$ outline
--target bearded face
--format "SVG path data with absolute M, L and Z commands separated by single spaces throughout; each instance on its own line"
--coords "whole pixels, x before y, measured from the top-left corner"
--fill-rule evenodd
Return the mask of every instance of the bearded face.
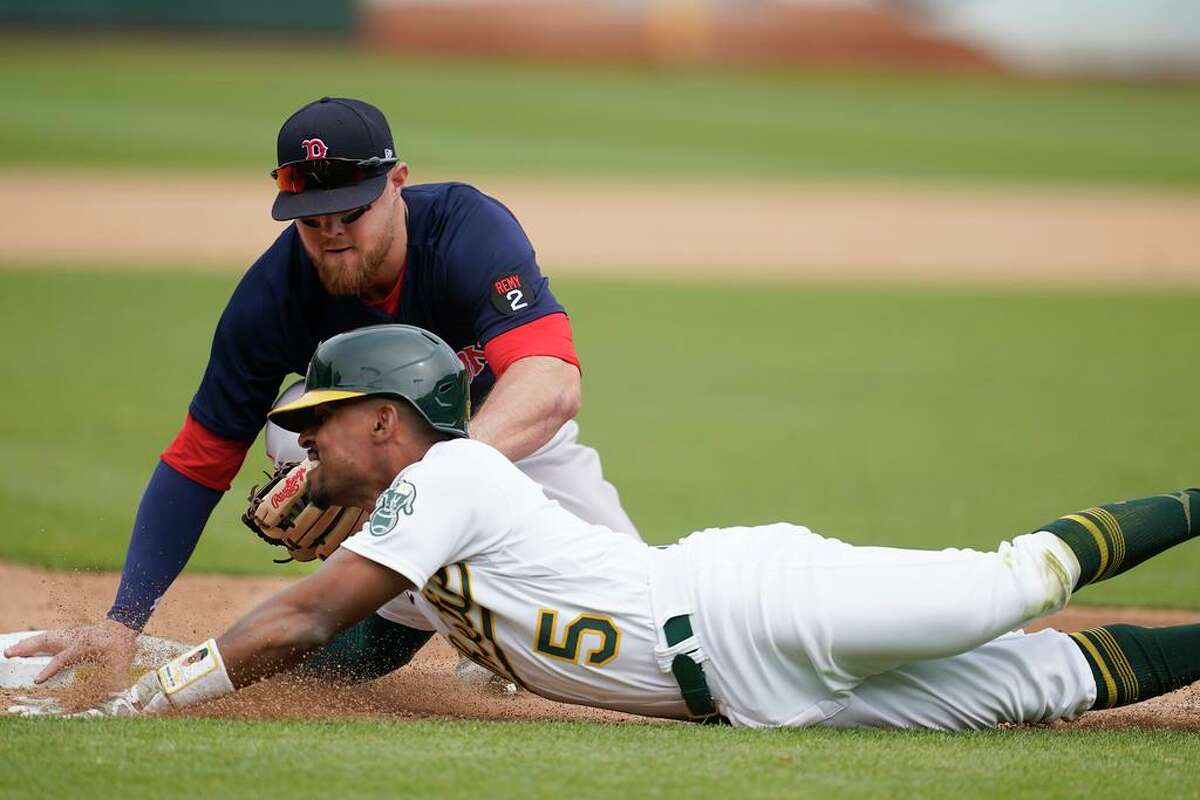
M 384 261 L 396 242 L 401 196 L 398 190 L 386 191 L 363 214 L 349 224 L 342 221 L 349 213 L 329 214 L 297 221 L 296 228 L 326 290 L 333 295 L 355 296 L 363 294 L 369 290 L 378 276 Z

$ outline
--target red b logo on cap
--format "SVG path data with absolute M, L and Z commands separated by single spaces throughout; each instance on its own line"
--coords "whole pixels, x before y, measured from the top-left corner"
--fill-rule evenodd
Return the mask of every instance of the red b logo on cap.
M 302 146 L 306 151 L 306 160 L 324 159 L 327 156 L 328 148 L 324 142 L 318 138 L 302 140 Z

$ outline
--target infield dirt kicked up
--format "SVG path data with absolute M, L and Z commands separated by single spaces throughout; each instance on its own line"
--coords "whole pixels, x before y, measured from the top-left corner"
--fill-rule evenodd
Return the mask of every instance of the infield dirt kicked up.
M 614 724 L 676 724 L 549 701 L 524 691 L 510 697 L 485 690 L 466 690 L 453 677 L 457 654 L 441 637 L 434 637 L 405 668 L 378 680 L 355 686 L 337 687 L 279 678 L 186 712 L 190 715 L 237 719 L 388 719 L 398 721 L 433 718 L 455 718 L 506 721 L 572 720 Z M 0 632 L 77 625 L 100 618 L 111 600 L 119 577 L 113 573 L 59 572 L 0 563 Z M 246 611 L 290 582 L 288 578 L 185 575 L 168 591 L 146 632 L 192 644 L 219 634 Z M 1200 684 L 1128 708 L 1091 713 L 1075 723 L 1057 723 L 1065 727 L 1200 729 Z M 1049 626 L 1070 631 L 1113 622 L 1160 625 L 1200 621 L 1200 612 L 1074 607 L 1029 627 L 1029 631 Z M 81 704 L 103 695 L 108 685 L 94 671 L 70 697 Z M 22 692 L 0 692 L 0 703 L 6 703 Z

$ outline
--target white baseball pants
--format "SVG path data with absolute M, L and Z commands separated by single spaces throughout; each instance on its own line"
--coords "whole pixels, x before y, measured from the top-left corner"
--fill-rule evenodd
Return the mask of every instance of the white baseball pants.
M 963 729 L 1077 716 L 1094 703 L 1095 685 L 1085 659 L 1068 637 L 1052 631 L 1031 635 L 1009 632 L 1066 604 L 1080 568 L 1071 552 L 1057 537 L 1045 532 L 1020 536 L 991 552 L 952 549 L 932 551 L 852 546 L 790 524 L 703 531 L 680 542 L 673 578 L 690 586 L 693 624 L 709 686 L 720 711 L 736 724 L 751 726 L 786 725 L 885 726 Z

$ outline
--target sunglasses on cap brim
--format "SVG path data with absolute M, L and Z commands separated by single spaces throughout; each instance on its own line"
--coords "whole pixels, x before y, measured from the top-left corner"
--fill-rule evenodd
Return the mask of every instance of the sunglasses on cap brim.
M 280 192 L 298 193 L 310 190 L 329 190 L 351 185 L 381 174 L 381 169 L 395 164 L 399 159 L 373 157 L 365 160 L 349 159 L 326 159 L 306 160 L 287 163 L 271 171 L 271 177 L 275 179 Z

